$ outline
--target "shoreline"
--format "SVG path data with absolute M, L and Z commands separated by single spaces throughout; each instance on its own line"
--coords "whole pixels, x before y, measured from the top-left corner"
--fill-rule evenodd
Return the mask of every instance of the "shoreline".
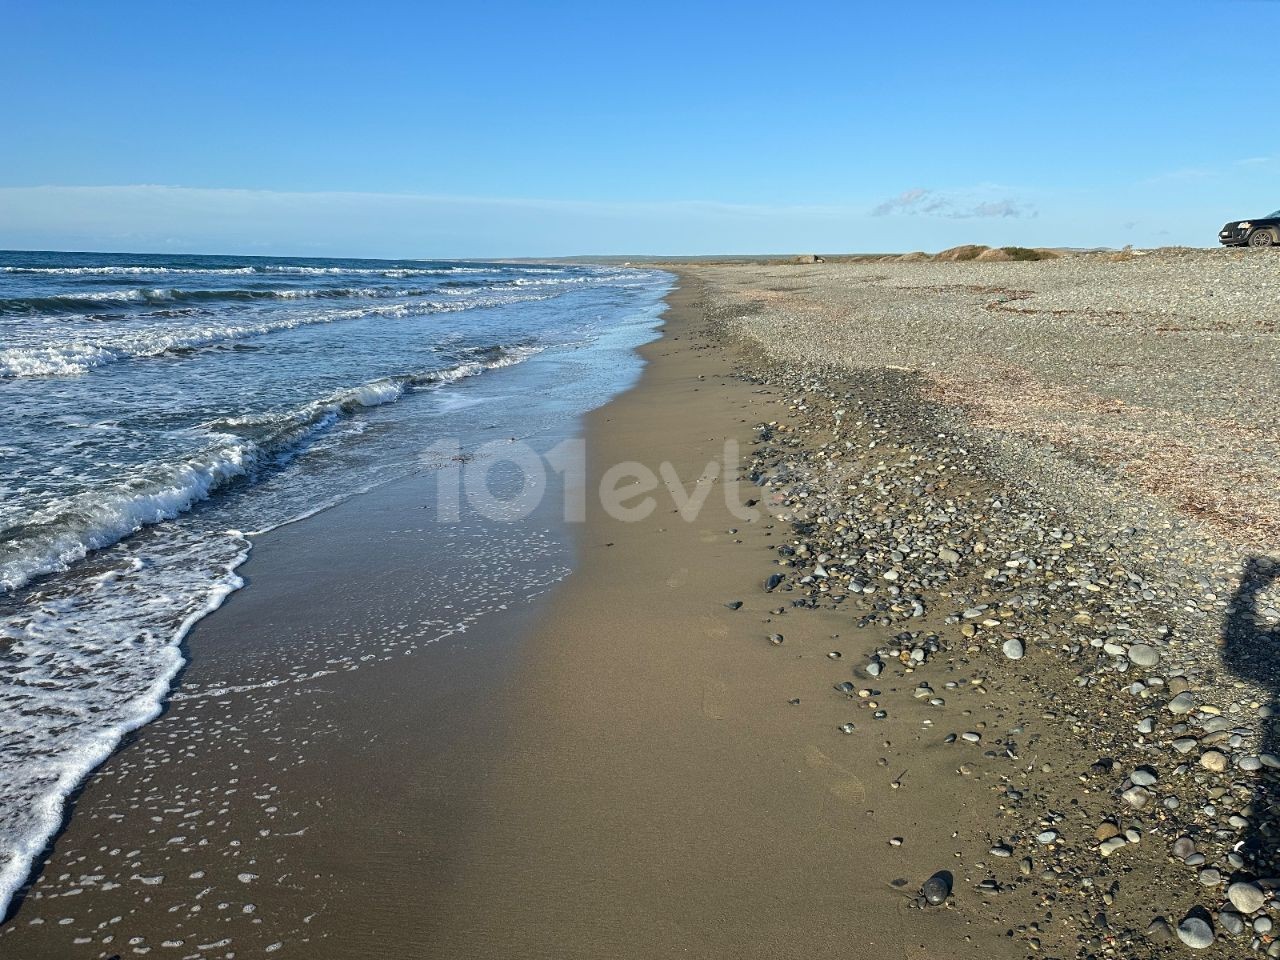
M 125 831 L 167 863 L 171 813 L 160 784 L 185 792 L 183 816 L 252 782 L 253 809 L 219 810 L 208 825 L 223 837 L 218 868 L 148 886 L 155 862 L 142 856 L 126 890 L 88 884 L 74 902 L 42 896 L 37 915 L 52 923 L 64 904 L 126 916 L 159 943 L 177 906 L 188 929 L 205 929 L 200 903 L 207 895 L 237 941 L 191 953 L 349 958 L 374 947 L 385 957 L 808 957 L 832 950 L 856 956 L 1153 957 L 1194 944 L 1206 957 L 1271 947 L 1272 879 L 1271 817 L 1258 803 L 1271 787 L 1268 681 L 1248 665 L 1261 649 L 1271 567 L 1254 569 L 1252 583 L 1184 586 L 1193 561 L 1231 538 L 1151 509 L 1150 529 L 1123 530 L 1125 488 L 1107 488 L 1112 520 L 1064 496 L 1097 479 L 1083 455 L 1066 471 L 1056 450 L 972 418 L 975 405 L 928 388 L 928 374 L 825 344 L 822 329 L 848 320 L 848 298 L 827 304 L 806 297 L 824 271 L 773 267 L 679 269 L 659 338 L 642 346 L 640 381 L 584 417 L 590 494 L 616 463 L 669 464 L 701 509 L 687 521 L 661 486 L 650 515 L 624 523 L 589 495 L 586 522 L 566 531 L 574 572 L 527 607 L 499 611 L 432 650 L 351 671 L 295 676 L 304 698 L 264 689 L 189 702 L 142 730 L 86 787 L 87 819 L 77 810 L 46 872 L 57 896 Z M 265 573 L 192 632 L 211 653 L 205 675 L 269 673 L 261 644 L 296 615 L 323 633 L 354 610 L 388 628 L 418 614 L 401 593 L 422 580 L 423 541 L 396 518 L 427 484 L 410 480 L 279 532 L 242 570 Z M 919 288 L 978 310 L 999 284 Z M 734 514 L 724 487 L 738 479 L 768 508 L 750 522 Z M 0 946 L 37 959 L 52 941 L 9 927 Z M 350 587 L 318 557 L 333 543 L 358 545 L 340 567 L 358 576 Z M 394 556 L 359 556 L 365 537 L 398 530 Z M 742 450 L 739 471 L 703 475 L 731 440 Z M 944 906 L 922 903 L 924 882 L 943 872 L 950 878 Z M 1032 286 L 1044 265 L 999 265 Z M 209 855 L 184 837 L 179 849 L 203 864 Z M 1187 568 L 1161 567 L 1186 542 Z M 434 547 L 437 573 L 461 559 Z M 271 824 L 256 842 L 246 827 Z
M 921 790 L 900 791 L 880 742 L 841 734 L 837 726 L 855 716 L 848 698 L 830 688 L 849 673 L 826 658 L 831 647 L 859 645 L 830 635 L 848 628 L 826 617 L 800 622 L 759 588 L 769 566 L 761 551 L 784 536 L 783 524 L 743 524 L 730 514 L 715 482 L 695 522 L 679 518 L 662 490 L 652 515 L 635 523 L 615 520 L 593 503 L 582 533 L 583 563 L 558 590 L 531 643 L 515 725 L 519 735 L 487 801 L 492 813 L 469 847 L 466 865 L 431 946 L 449 957 L 813 956 L 835 950 L 858 956 L 926 956 L 945 941 L 955 956 L 1022 956 L 996 926 L 979 926 L 963 911 L 911 909 L 922 881 L 940 869 L 955 869 L 958 850 L 976 856 L 975 840 L 952 840 L 956 824 L 970 824 L 986 787 L 971 781 L 954 789 L 946 818 L 931 817 L 928 798 L 939 774 L 909 760 Z M 589 490 L 615 462 L 671 463 L 688 489 L 729 438 L 749 451 L 757 421 L 778 415 L 778 399 L 737 378 L 733 351 L 705 336 L 697 282 L 684 276 L 669 301 L 663 338 L 640 349 L 648 362 L 639 385 L 588 416 L 591 459 Z M 778 629 L 788 634 L 781 648 L 766 639 Z M 912 835 L 910 844 L 890 846 L 891 836 Z

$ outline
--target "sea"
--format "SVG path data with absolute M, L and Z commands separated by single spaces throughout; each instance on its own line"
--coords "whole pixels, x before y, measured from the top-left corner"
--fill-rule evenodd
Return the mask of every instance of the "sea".
M 127 735 L 159 714 L 185 662 L 183 637 L 243 584 L 236 572 L 260 535 L 423 469 L 423 452 L 460 437 L 462 448 L 493 436 L 522 437 L 597 407 L 633 382 L 641 369 L 634 347 L 654 337 L 672 277 L 659 271 L 599 266 L 495 262 L 0 252 L 0 916 L 26 881 L 66 816 L 67 799 Z

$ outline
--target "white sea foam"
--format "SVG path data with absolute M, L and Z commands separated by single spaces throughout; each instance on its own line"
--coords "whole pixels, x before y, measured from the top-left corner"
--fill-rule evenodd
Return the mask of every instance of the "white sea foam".
M 447 383 L 520 362 L 540 351 L 536 346 L 505 348 L 492 357 L 465 361 L 446 368 L 373 381 L 349 388 L 283 413 L 228 418 L 205 425 L 218 442 L 203 454 L 178 463 L 149 464 L 109 485 L 56 499 L 33 511 L 20 527 L 4 530 L 0 543 L 0 591 L 15 591 L 37 577 L 67 568 L 88 555 L 145 527 L 164 522 L 186 512 L 232 480 L 244 477 L 270 460 L 291 454 L 300 444 L 344 415 L 394 402 L 411 390 Z
M 116 747 L 124 735 L 155 718 L 183 661 L 179 645 L 193 624 L 219 606 L 242 582 L 233 571 L 247 556 L 249 544 L 241 538 L 225 537 L 218 541 L 178 537 L 157 553 L 122 551 L 105 574 L 55 586 L 31 597 L 0 633 L 0 755 L 4 758 L 5 776 L 0 783 L 0 916 L 30 873 L 31 867 L 60 826 L 67 797 Z
M 0 379 L 83 375 L 98 367 L 124 360 L 154 358 L 182 350 L 197 349 L 308 326 L 375 317 L 400 318 L 497 306 L 546 298 L 538 295 L 523 295 L 518 297 L 478 296 L 466 301 L 420 300 L 393 304 L 294 314 L 278 319 L 253 323 L 236 323 L 216 320 L 202 325 L 194 324 L 175 330 L 162 328 L 127 334 L 104 336 L 101 342 L 84 339 L 57 344 L 23 346 L 0 349 Z
M 455 266 L 438 268 L 365 268 L 319 267 L 299 265 L 259 265 L 224 268 L 197 268 L 137 266 L 29 267 L 11 265 L 0 267 L 0 272 L 21 275 L 45 276 L 178 275 L 197 275 L 226 276 L 264 274 L 315 276 L 350 274 L 394 277 L 442 275 L 485 272 L 484 268 Z

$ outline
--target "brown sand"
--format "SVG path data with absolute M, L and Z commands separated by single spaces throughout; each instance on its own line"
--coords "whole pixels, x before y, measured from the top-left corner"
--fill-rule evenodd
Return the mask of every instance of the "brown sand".
M 432 955 L 447 957 L 814 957 L 833 952 L 853 956 L 1021 956 L 996 924 L 955 911 L 910 909 L 908 902 L 933 870 L 957 869 L 953 850 L 981 860 L 970 839 L 952 838 L 986 801 L 986 788 L 959 778 L 937 748 L 911 750 L 919 727 L 892 721 L 854 737 L 836 730 L 854 711 L 832 685 L 852 675 L 825 655 L 842 648 L 848 663 L 868 640 L 830 639 L 849 624 L 814 612 L 796 622 L 768 612 L 785 603 L 760 589 L 768 547 L 785 533 L 765 520 L 745 527 L 729 514 L 718 482 L 695 522 L 684 522 L 661 490 L 658 509 L 643 523 L 621 523 L 593 508 L 584 533 L 580 568 L 561 590 L 532 645 L 507 755 L 488 786 L 484 820 L 470 842 L 432 942 Z M 730 377 L 733 357 L 700 339 L 696 293 L 687 283 L 671 297 L 664 339 L 643 349 L 651 363 L 639 387 L 588 418 L 593 483 L 614 462 L 672 463 L 689 489 L 730 438 L 749 445 L 755 424 L 779 415 L 771 398 Z M 766 642 L 773 631 L 786 633 L 783 647 Z

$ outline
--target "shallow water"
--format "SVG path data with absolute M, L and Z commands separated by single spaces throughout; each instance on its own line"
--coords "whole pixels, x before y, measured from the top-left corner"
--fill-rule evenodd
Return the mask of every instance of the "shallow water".
M 663 273 L 589 267 L 438 262 L 0 253 L 0 720 L 0 911 L 28 874 L 31 863 L 60 824 L 66 796 L 113 750 L 122 735 L 156 715 L 183 660 L 178 643 L 189 628 L 241 584 L 234 571 L 249 553 L 255 532 L 268 530 L 435 463 L 423 453 L 449 438 L 465 453 L 493 439 L 528 435 L 599 404 L 631 382 L 639 368 L 631 348 L 651 336 L 669 280 Z

